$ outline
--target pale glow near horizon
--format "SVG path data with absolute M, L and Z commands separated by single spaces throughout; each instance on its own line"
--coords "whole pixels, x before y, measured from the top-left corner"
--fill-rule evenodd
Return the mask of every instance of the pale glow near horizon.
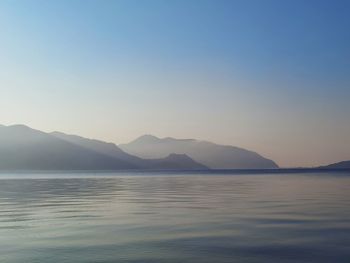
M 199 11 L 196 2 L 182 2 L 165 5 L 157 1 L 152 1 L 152 7 L 133 5 L 126 1 L 112 3 L 93 1 L 86 5 L 81 2 L 58 1 L 53 4 L 30 5 L 2 1 L 0 5 L 0 44 L 0 124 L 23 124 L 46 132 L 57 131 L 118 143 L 125 143 L 145 134 L 152 134 L 160 137 L 193 138 L 237 146 L 255 151 L 285 167 L 298 166 L 316 166 L 350 159 L 350 107 L 348 101 L 350 97 L 348 59 L 350 40 L 349 33 L 343 30 L 350 24 L 346 14 L 328 7 L 318 6 L 318 16 L 313 16 L 303 4 L 288 4 L 298 12 L 302 25 L 296 24 L 293 13 L 279 16 L 275 8 L 285 12 L 284 7 L 276 4 L 248 6 L 243 2 L 214 4 L 217 1 L 203 1 Z M 282 30 L 285 24 L 290 26 L 288 33 Z M 325 28 L 332 19 L 333 27 Z M 100 19 L 91 20 L 95 16 Z

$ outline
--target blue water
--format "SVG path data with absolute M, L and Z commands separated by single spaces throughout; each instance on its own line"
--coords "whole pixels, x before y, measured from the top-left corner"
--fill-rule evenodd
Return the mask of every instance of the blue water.
M 179 262 L 183 263 L 262 262 L 350 262 L 350 173 L 322 173 L 264 174 L 197 174 L 127 173 L 105 174 L 0 174 L 0 263 L 58 263 L 71 262 L 77 263 L 94 262 L 106 263 L 123 262 Z

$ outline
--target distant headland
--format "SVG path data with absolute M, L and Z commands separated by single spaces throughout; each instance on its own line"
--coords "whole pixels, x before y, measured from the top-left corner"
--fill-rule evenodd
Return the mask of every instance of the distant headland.
M 266 169 L 278 169 L 279 167 L 275 162 L 255 152 L 228 145 L 221 145 L 206 141 L 191 139 L 160 138 L 150 135 L 144 135 L 129 143 L 118 145 L 98 140 L 85 138 L 75 135 L 69 135 L 59 132 L 48 133 L 33 129 L 24 125 L 16 125 L 8 126 L 0 125 L 0 170 L 11 171 L 11 170 L 22 171 L 30 170 L 41 171 L 87 170 L 100 171 L 106 170 L 110 171 L 119 170 L 205 170 L 218 169 L 222 170 L 233 169 L 245 170 Z M 316 169 L 345 169 L 350 168 L 350 160 L 325 166 Z

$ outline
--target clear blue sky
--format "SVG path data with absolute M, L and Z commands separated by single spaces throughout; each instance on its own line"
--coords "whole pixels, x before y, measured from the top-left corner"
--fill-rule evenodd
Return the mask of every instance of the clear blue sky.
M 100 1 L 76 0 L 20 1 L 1 0 L 0 6 L 0 124 L 22 123 L 46 131 L 58 130 L 119 143 L 129 141 L 144 133 L 185 138 L 190 137 L 235 145 L 254 150 L 277 161 L 281 166 L 315 165 L 350 159 L 350 1 L 295 0 L 193 1 L 148 1 Z

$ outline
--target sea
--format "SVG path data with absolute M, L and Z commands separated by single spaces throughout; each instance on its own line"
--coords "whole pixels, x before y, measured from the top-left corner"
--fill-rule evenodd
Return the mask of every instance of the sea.
M 350 171 L 285 172 L 254 171 L 166 172 L 162 171 L 138 172 L 64 172 L 0 173 L 0 263 L 7 263 L 158 263 L 210 263 L 255 262 L 272 263 L 276 262 L 321 263 L 350 262 Z

